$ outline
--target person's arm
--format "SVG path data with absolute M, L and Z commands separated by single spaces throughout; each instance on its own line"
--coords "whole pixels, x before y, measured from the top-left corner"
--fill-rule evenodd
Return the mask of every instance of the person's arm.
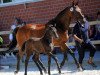
M 84 28 L 81 29 L 82 31 L 87 32 L 88 31 L 90 26 L 89 25 L 88 21 L 85 21 L 85 23 Z
M 66 34 L 66 38 L 69 39 L 68 30 L 64 33 Z
M 80 43 L 82 43 L 84 41 L 78 37 L 74 34 L 73 36 L 75 40 L 79 42 Z

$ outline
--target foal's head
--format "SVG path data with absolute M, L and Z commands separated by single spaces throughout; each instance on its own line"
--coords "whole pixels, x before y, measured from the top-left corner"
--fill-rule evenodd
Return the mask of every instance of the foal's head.
M 46 31 L 45 36 L 50 37 L 58 38 L 59 37 L 57 33 L 57 29 L 55 28 L 56 26 L 56 24 L 52 25 L 47 25 L 47 27 Z
M 86 20 L 84 16 L 81 11 L 81 10 L 78 5 L 78 2 L 74 3 L 76 2 L 72 2 L 72 6 L 70 7 L 68 8 L 70 9 L 68 9 L 71 16 L 75 18 L 74 19 L 81 22 L 81 23 L 85 23 Z
M 57 33 L 57 31 L 55 27 L 56 26 L 50 25 L 45 25 L 47 26 L 45 32 L 43 39 L 42 37 L 43 43 L 44 41 L 46 45 L 50 45 L 51 41 L 52 43 L 52 38 L 58 38 L 59 37 Z

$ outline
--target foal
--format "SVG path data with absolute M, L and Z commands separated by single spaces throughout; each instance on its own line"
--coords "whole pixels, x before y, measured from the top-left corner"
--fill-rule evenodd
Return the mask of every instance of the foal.
M 22 47 L 22 51 L 24 51 L 26 56 L 25 65 L 25 75 L 27 75 L 27 69 L 28 61 L 31 55 L 33 55 L 33 58 L 32 58 L 35 63 L 39 69 L 40 70 L 40 74 L 43 75 L 40 62 L 37 61 L 39 61 L 39 57 L 40 53 L 42 53 L 47 54 L 48 58 L 48 74 L 51 75 L 50 72 L 51 57 L 54 59 L 57 65 L 59 73 L 61 73 L 60 68 L 58 62 L 56 57 L 55 59 L 55 56 L 51 53 L 53 49 L 51 41 L 52 41 L 52 37 L 57 38 L 58 37 L 55 27 L 48 27 L 45 32 L 45 33 L 41 38 L 41 39 L 37 41 L 38 40 L 34 40 L 34 37 L 30 37 L 30 39 L 26 41 L 25 42 Z

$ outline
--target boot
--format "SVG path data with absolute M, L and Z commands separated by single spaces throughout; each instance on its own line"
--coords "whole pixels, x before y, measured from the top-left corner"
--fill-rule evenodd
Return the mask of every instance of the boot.
M 92 66 L 93 67 L 97 67 L 93 61 L 93 57 L 90 57 L 88 61 L 88 64 Z

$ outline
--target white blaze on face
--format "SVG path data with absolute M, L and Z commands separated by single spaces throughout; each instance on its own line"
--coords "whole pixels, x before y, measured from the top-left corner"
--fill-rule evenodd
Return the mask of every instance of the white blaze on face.
M 78 6 L 74 6 L 76 7 L 76 11 L 79 12 L 84 18 L 84 16 L 81 11 L 81 10 Z
M 53 37 L 52 38 L 51 43 L 49 45 L 51 48 L 51 50 L 55 50 L 54 49 Z
M 75 10 L 80 13 L 83 18 L 84 23 L 86 20 L 84 16 L 81 11 L 81 10 L 78 6 L 74 6 L 77 8 Z
M 53 31 L 54 31 L 57 38 L 59 37 L 57 33 L 57 29 L 54 27 L 52 27 Z
M 76 11 L 81 13 L 81 9 L 77 6 L 74 7 L 76 7 Z
M 50 46 L 53 51 L 54 48 L 54 44 L 52 43 L 50 43 Z

